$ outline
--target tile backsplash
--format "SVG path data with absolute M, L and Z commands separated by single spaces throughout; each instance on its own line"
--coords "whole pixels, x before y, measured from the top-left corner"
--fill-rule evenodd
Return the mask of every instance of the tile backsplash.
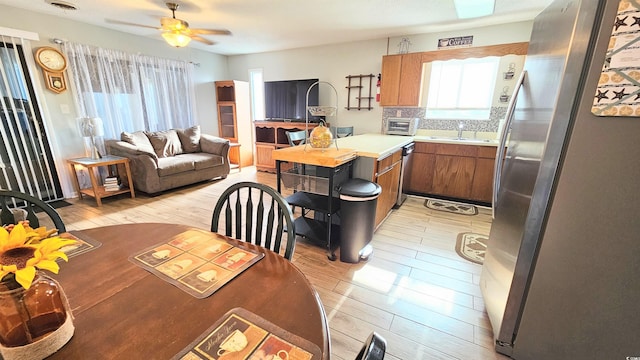
M 405 118 L 420 118 L 419 129 L 432 130 L 457 130 L 460 122 L 464 124 L 465 131 L 490 132 L 499 132 L 500 121 L 505 117 L 507 106 L 495 106 L 491 108 L 490 119 L 485 121 L 477 120 L 433 120 L 425 119 L 425 108 L 421 107 L 385 107 L 383 111 L 383 129 L 386 128 L 386 123 L 388 118 L 398 117 Z

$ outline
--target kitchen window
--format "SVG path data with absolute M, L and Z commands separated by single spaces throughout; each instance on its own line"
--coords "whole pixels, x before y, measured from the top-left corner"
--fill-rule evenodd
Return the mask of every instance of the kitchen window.
M 488 120 L 494 96 L 494 91 L 500 59 L 499 57 L 488 57 L 484 58 L 475 58 L 459 60 L 435 61 L 431 63 L 427 99 L 426 118 L 431 119 L 462 120 Z

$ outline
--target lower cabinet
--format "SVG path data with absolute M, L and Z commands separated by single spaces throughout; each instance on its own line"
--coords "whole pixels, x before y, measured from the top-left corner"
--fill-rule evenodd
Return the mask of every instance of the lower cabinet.
M 496 146 L 463 145 L 422 142 L 417 142 L 411 161 L 404 175 L 409 178 L 405 188 L 409 192 L 429 195 L 433 195 L 489 203 L 492 197 L 493 173 L 496 150 Z
M 383 221 L 386 216 L 395 205 L 397 200 L 399 189 L 399 185 L 402 163 L 402 150 L 400 150 L 381 160 L 377 161 L 376 182 L 381 186 L 382 191 L 377 200 L 376 213 L 376 219 L 375 221 L 376 227 Z
M 290 146 L 286 134 L 289 131 L 299 131 L 304 130 L 307 126 L 305 123 L 295 122 L 261 121 L 254 121 L 255 133 L 256 159 L 256 169 L 260 171 L 271 172 L 276 173 L 276 164 L 272 157 L 271 152 L 276 149 Z M 316 123 L 308 123 L 308 130 L 309 132 L 319 125 Z M 331 125 L 326 124 L 327 127 Z

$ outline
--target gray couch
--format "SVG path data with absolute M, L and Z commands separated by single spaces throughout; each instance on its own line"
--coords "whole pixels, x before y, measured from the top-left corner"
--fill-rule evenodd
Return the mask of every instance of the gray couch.
M 176 129 L 154 132 L 144 132 L 140 131 L 132 133 L 123 132 L 120 140 L 106 140 L 105 145 L 110 154 L 129 158 L 132 177 L 135 189 L 151 194 L 182 186 L 216 178 L 226 178 L 230 171 L 228 154 L 229 150 L 229 140 L 201 133 L 198 125 L 187 129 Z M 123 172 L 118 173 L 123 176 Z

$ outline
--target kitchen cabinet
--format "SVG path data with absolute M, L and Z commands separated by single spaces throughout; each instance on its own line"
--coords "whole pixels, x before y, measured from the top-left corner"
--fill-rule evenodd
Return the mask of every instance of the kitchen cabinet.
M 245 82 L 233 80 L 215 81 L 217 107 L 218 113 L 219 136 L 228 140 L 233 143 L 237 143 L 242 146 L 231 147 L 229 155 L 231 162 L 237 163 L 240 167 L 253 165 L 254 160 L 253 151 L 253 138 L 250 113 L 250 97 L 249 84 Z M 241 158 L 242 164 L 239 163 Z
M 305 123 L 297 122 L 260 121 L 259 121 L 254 121 L 255 130 L 256 166 L 257 170 L 262 171 L 276 173 L 276 165 L 275 161 L 272 157 L 271 151 L 289 146 L 288 140 L 286 134 L 287 131 L 298 131 L 305 130 Z M 309 132 L 318 125 L 314 123 L 308 125 Z
M 409 53 L 411 54 L 391 55 L 383 56 L 381 78 L 381 86 L 380 93 L 381 97 L 380 106 L 418 106 L 420 98 L 422 71 L 422 53 Z
M 411 162 L 408 167 L 406 174 L 408 178 L 407 191 L 414 194 L 433 195 L 487 203 L 491 202 L 494 164 L 496 150 L 496 146 L 485 146 L 466 144 L 448 144 L 425 142 L 417 142 L 415 148 Z
M 382 222 L 393 207 L 395 206 L 398 196 L 400 176 L 402 168 L 402 150 L 398 150 L 385 158 L 377 161 L 376 170 L 375 182 L 381 186 L 382 191 L 377 200 L 375 225 L 377 226 Z

